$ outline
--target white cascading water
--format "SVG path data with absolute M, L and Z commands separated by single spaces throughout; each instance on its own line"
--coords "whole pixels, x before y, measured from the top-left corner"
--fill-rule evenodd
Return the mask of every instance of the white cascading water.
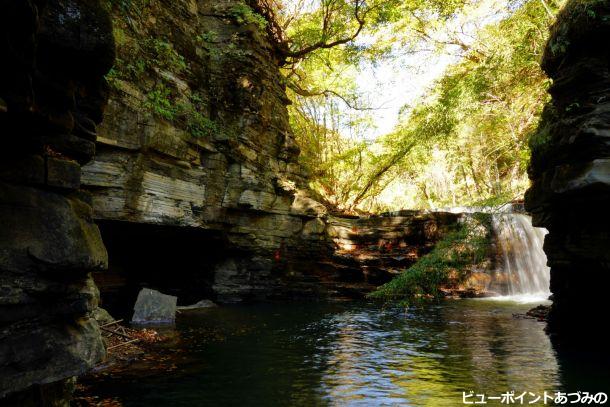
M 545 229 L 533 227 L 530 216 L 517 213 L 502 213 L 493 215 L 493 227 L 497 237 L 499 248 L 502 252 L 503 262 L 501 269 L 496 272 L 503 282 L 504 292 L 502 293 L 506 299 L 510 298 L 525 302 L 545 300 L 549 297 L 550 271 L 546 264 L 547 259 L 543 249 L 544 236 L 548 233 Z

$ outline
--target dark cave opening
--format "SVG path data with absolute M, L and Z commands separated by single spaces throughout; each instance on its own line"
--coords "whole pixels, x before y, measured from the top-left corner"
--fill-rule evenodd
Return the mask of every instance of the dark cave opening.
M 215 264 L 227 255 L 227 246 L 220 232 L 195 228 L 136 223 L 120 221 L 99 220 L 97 223 L 108 252 L 109 261 L 108 270 L 94 273 L 94 279 L 100 291 L 100 306 L 108 311 L 113 317 L 130 320 L 138 293 L 144 287 L 153 289 L 178 297 L 178 305 L 188 305 L 203 299 L 215 299 L 212 288 Z

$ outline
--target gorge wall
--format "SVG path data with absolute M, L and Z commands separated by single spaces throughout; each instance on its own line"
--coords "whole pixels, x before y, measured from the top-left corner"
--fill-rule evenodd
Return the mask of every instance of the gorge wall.
M 553 294 L 553 304 L 548 327 L 561 343 L 602 341 L 605 336 L 594 334 L 582 335 L 582 328 L 602 327 L 599 312 L 607 309 L 607 288 L 610 283 L 610 149 L 610 49 L 607 44 L 610 33 L 610 1 L 571 1 L 559 15 L 544 55 L 542 66 L 554 83 L 550 90 L 552 101 L 546 106 L 540 128 L 531 141 L 533 153 L 529 173 L 533 183 L 526 197 L 526 208 L 533 213 L 534 225 L 545 227 L 550 231 L 544 244 L 551 270 L 551 290 Z
M 92 193 L 94 211 L 109 250 L 110 270 L 94 274 L 109 308 L 113 298 L 126 304 L 133 300 L 143 284 L 178 296 L 182 303 L 208 298 L 223 302 L 359 295 L 373 287 L 372 282 L 391 278 L 368 275 L 356 260 L 335 250 L 354 230 L 367 228 L 362 221 L 334 217 L 306 191 L 306 177 L 298 163 L 299 150 L 289 126 L 285 85 L 274 50 L 264 31 L 265 20 L 244 3 L 236 0 L 210 1 L 143 1 L 113 2 L 114 35 L 117 42 L 117 62 L 109 76 L 111 87 L 109 106 L 99 130 L 96 159 L 83 168 L 82 186 Z M 455 217 L 431 214 L 404 218 L 387 229 L 398 229 L 424 250 L 457 221 Z M 384 232 L 380 230 L 368 240 L 378 246 Z M 398 263 L 411 264 L 414 258 L 406 256 Z M 372 219 L 369 226 L 384 223 Z
M 130 256 L 147 255 L 145 238 L 151 241 L 170 230 L 206 230 L 190 253 L 200 257 L 201 270 L 171 269 L 171 262 L 165 262 L 168 269 L 159 271 L 180 278 L 181 273 L 203 275 L 220 301 L 266 298 L 280 283 L 274 269 L 281 253 L 276 253 L 300 232 L 305 224 L 325 214 L 326 208 L 296 191 L 302 183 L 302 174 L 297 162 L 299 150 L 289 129 L 286 107 L 287 101 L 277 61 L 260 25 L 264 24 L 244 2 L 228 1 L 139 1 L 117 4 L 112 8 L 118 48 L 117 63 L 110 75 L 111 96 L 104 122 L 99 131 L 97 158 L 83 169 L 83 185 L 92 192 L 95 217 L 103 221 L 102 232 L 142 224 L 160 226 L 129 243 L 134 249 Z M 162 257 L 175 258 L 168 246 Z
M 91 277 L 91 272 L 106 268 L 107 255 L 98 229 L 93 220 L 90 197 L 80 190 L 81 165 L 90 160 L 95 151 L 95 125 L 101 121 L 108 90 L 104 77 L 114 61 L 114 46 L 109 16 L 96 1 L 59 0 L 55 1 L 22 0 L 2 2 L 0 8 L 0 144 L 0 404 L 24 406 L 60 405 L 70 391 L 72 377 L 90 369 L 105 353 L 98 326 L 89 314 L 97 307 L 99 295 Z

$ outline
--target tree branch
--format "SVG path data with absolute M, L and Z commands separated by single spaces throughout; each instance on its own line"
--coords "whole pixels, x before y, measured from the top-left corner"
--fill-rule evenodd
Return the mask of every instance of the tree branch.
M 327 89 L 320 91 L 310 91 L 306 89 L 301 88 L 299 85 L 292 81 L 288 81 L 288 87 L 293 91 L 300 96 L 306 97 L 327 96 L 333 96 L 338 98 L 342 101 L 351 109 L 360 111 L 364 111 L 379 110 L 379 108 L 358 106 L 354 104 L 342 95 L 335 91 Z
M 360 35 L 366 24 L 366 17 L 373 7 L 366 9 L 361 15 L 363 0 L 354 0 L 354 17 L 358 24 L 357 28 L 352 34 L 345 37 L 328 42 L 325 38 L 327 38 L 330 30 L 333 11 L 330 7 L 331 3 L 327 3 L 324 13 L 322 31 L 320 40 L 299 50 L 293 51 L 286 49 L 283 56 L 286 58 L 301 59 L 307 55 L 319 49 L 327 49 L 346 44 L 353 41 Z

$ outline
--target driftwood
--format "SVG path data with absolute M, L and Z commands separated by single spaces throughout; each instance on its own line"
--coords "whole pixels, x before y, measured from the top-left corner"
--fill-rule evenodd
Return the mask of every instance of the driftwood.
M 102 330 L 103 331 L 108 333 L 110 334 L 106 336 L 110 336 L 115 335 L 128 339 L 134 339 L 131 337 L 123 330 L 123 332 L 119 332 L 119 330 L 113 330 L 105 328 L 101 328 Z
M 118 339 L 120 338 L 121 342 L 108 347 L 107 351 L 121 347 L 126 345 L 133 344 L 140 341 L 140 339 L 130 336 L 126 330 L 124 326 L 119 324 L 124 320 L 117 320 L 100 326 L 100 328 L 104 337 L 109 338 L 114 336 Z
M 118 319 L 120 320 L 115 320 L 111 322 L 101 325 L 100 324 L 100 328 L 103 328 L 114 325 L 119 324 L 124 320 L 122 319 Z
M 140 340 L 138 339 L 132 339 L 130 340 L 125 342 L 119 343 L 119 344 L 108 347 L 107 350 L 108 351 L 112 349 L 127 345 L 133 343 L 137 342 Z

